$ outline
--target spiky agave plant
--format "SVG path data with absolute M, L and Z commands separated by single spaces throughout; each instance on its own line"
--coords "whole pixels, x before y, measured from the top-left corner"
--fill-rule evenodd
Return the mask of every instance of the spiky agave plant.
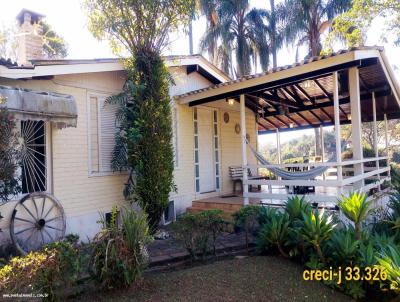
M 286 213 L 282 213 L 276 212 L 276 214 L 272 216 L 270 221 L 264 225 L 259 235 L 258 240 L 258 245 L 259 249 L 264 250 L 269 248 L 267 247 L 275 246 L 279 250 L 280 254 L 286 258 L 290 256 L 284 251 L 283 247 L 287 241 L 290 230 L 290 221 L 289 217 Z
M 303 213 L 303 225 L 299 230 L 299 234 L 301 235 L 305 242 L 312 245 L 321 261 L 325 264 L 325 258 L 322 252 L 321 245 L 325 240 L 329 239 L 332 233 L 336 226 L 336 224 L 334 223 L 331 215 L 326 215 L 324 210 L 319 211 L 317 210 L 309 213 Z
M 304 197 L 295 196 L 288 198 L 288 199 L 285 204 L 285 210 L 286 212 L 289 216 L 291 220 L 300 219 L 302 219 L 302 213 L 310 213 L 312 209 L 310 205 L 305 199 Z
M 338 266 L 345 264 L 349 264 L 353 265 L 358 255 L 358 251 L 360 247 L 360 241 L 356 239 L 354 234 L 354 230 L 351 226 L 350 228 L 341 229 L 337 229 L 333 232 L 330 240 L 328 243 L 329 248 L 332 259 Z
M 389 245 L 385 247 L 377 258 L 377 265 L 382 273 L 386 274 L 386 278 L 381 278 L 387 280 L 390 284 L 390 289 L 396 292 L 396 293 L 400 293 L 400 248 L 395 245 Z
M 341 210 L 346 217 L 354 223 L 355 230 L 355 234 L 357 239 L 361 239 L 361 235 L 362 229 L 361 225 L 363 221 L 367 218 L 372 211 L 371 205 L 373 201 L 368 201 L 365 193 L 356 192 L 352 192 L 347 198 L 344 194 L 338 204 Z

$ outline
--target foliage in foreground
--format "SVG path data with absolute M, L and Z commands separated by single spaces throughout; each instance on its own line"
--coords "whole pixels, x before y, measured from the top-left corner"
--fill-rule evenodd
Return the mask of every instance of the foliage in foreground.
M 0 269 L 0 293 L 14 294 L 37 294 L 46 295 L 45 300 L 53 301 L 64 299 L 68 296 L 76 294 L 75 288 L 79 273 L 81 264 L 78 250 L 73 242 L 63 241 L 48 245 L 42 251 L 32 252 L 25 256 L 12 258 L 9 263 Z
M 357 239 L 361 239 L 361 223 L 366 220 L 368 216 L 372 211 L 371 206 L 372 202 L 367 200 L 367 196 L 364 192 L 364 194 L 356 192 L 353 192 L 347 197 L 343 195 L 341 200 L 338 204 L 344 215 L 354 223 L 355 228 L 355 232 Z
M 148 256 L 146 246 L 151 240 L 146 214 L 143 212 L 138 213 L 135 211 L 124 207 L 121 216 L 121 227 L 119 227 L 117 219 L 118 212 L 115 206 L 112 212 L 111 222 L 107 223 L 104 218 L 102 221 L 103 227 L 93 240 L 93 249 L 90 264 L 90 272 L 92 277 L 96 281 L 104 288 L 109 289 L 114 288 L 127 287 L 137 280 L 143 272 L 148 262 Z
M 326 283 L 356 298 L 360 298 L 373 291 L 379 291 L 379 295 L 392 297 L 394 293 L 399 293 L 400 275 L 400 260 L 399 239 L 397 231 L 397 223 L 400 219 L 400 193 L 393 193 L 389 205 L 389 210 L 384 221 L 379 221 L 361 230 L 361 226 L 371 212 L 371 205 L 364 195 L 357 193 L 353 193 L 347 197 L 343 197 L 339 204 L 344 214 L 354 225 L 347 225 L 338 221 L 337 217 L 311 208 L 303 198 L 295 197 L 288 200 L 283 211 L 273 209 L 265 210 L 267 214 L 261 221 L 261 230 L 257 235 L 258 250 L 270 252 L 278 252 L 285 257 L 290 257 L 302 261 L 306 267 L 313 269 L 323 269 L 353 267 L 360 267 L 360 274 L 364 277 L 366 268 L 380 268 L 387 279 L 371 281 L 353 281 L 343 280 L 342 284 L 338 285 L 335 280 Z M 377 224 L 384 224 L 384 226 L 376 227 Z

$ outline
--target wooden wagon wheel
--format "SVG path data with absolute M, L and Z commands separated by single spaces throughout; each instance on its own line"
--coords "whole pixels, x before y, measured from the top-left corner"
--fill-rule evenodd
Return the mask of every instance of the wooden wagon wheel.
M 58 200 L 53 196 L 44 192 L 34 192 L 26 195 L 17 203 L 13 211 L 10 223 L 10 233 L 11 239 L 15 247 L 21 254 L 25 254 L 29 252 L 40 249 L 44 245 L 64 238 L 66 228 L 65 215 L 62 207 Z

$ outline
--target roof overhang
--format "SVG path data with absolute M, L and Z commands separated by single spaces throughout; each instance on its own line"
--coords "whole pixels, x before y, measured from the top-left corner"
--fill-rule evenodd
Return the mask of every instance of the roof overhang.
M 343 93 L 340 97 L 341 124 L 349 123 L 348 116 L 350 108 L 348 91 L 346 91 L 347 81 L 346 71 L 350 68 L 356 67 L 365 79 L 362 83 L 361 100 L 364 108 L 369 108 L 371 104 L 371 91 L 375 92 L 379 105 L 378 118 L 382 119 L 385 112 L 389 118 L 400 118 L 400 89 L 382 48 L 373 47 L 343 51 L 326 56 L 314 57 L 305 61 L 259 74 L 247 76 L 239 79 L 183 94 L 175 97 L 178 103 L 194 106 L 229 98 L 237 99 L 242 94 L 246 95 L 246 106 L 253 110 L 261 119 L 260 126 L 268 131 L 279 128 L 286 130 L 324 126 L 333 124 L 333 101 L 332 72 L 338 72 L 341 77 L 341 84 Z M 372 110 L 365 109 L 365 121 L 370 120 Z M 315 82 L 315 88 L 309 89 L 302 85 L 308 82 Z M 272 110 L 264 113 L 264 109 Z
M 0 77 L 14 79 L 27 79 L 61 75 L 72 74 L 91 73 L 117 71 L 124 71 L 125 69 L 122 60 L 115 58 L 108 59 L 74 60 L 31 60 L 32 66 L 8 66 L 0 65 Z M 220 70 L 200 55 L 192 55 L 188 56 L 164 56 L 165 62 L 168 67 L 187 66 L 199 66 L 197 68 L 202 71 L 202 75 L 210 79 L 212 83 L 222 83 L 230 80 L 230 78 Z
M 72 127 L 76 127 L 77 123 L 77 108 L 75 100 L 71 95 L 45 92 L 26 89 L 14 88 L 4 86 L 0 86 L 0 97 L 6 100 L 5 104 L 0 104 L 0 108 L 4 107 L 13 114 L 15 119 L 25 121 L 23 120 L 49 121 L 53 123 L 59 128 Z

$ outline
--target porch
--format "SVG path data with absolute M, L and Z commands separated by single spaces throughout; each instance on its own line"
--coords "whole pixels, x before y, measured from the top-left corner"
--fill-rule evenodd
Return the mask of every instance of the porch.
M 259 175 L 261 170 L 266 169 L 274 175 L 268 178 L 250 177 L 247 173 L 243 173 L 242 182 L 243 186 L 242 197 L 215 197 L 195 201 L 191 210 L 217 207 L 232 210 L 246 204 L 255 203 L 281 204 L 290 197 L 296 195 L 303 195 L 310 201 L 330 207 L 335 205 L 339 196 L 357 190 L 371 195 L 387 187 L 390 182 L 390 167 L 388 157 L 388 119 L 400 118 L 399 88 L 383 50 L 379 48 L 359 48 L 332 54 L 328 56 L 315 57 L 305 61 L 260 74 L 250 76 L 176 97 L 180 103 L 192 107 L 223 100 L 229 103 L 239 102 L 240 106 L 240 126 L 242 167 L 244 171 L 250 170 Z M 280 137 L 283 132 L 319 128 L 319 134 L 322 148 L 316 148 L 314 158 L 320 158 L 319 162 L 283 163 L 280 147 Z M 247 145 L 246 117 L 245 112 L 247 107 L 254 112 L 258 125 L 258 135 L 275 133 L 278 157 L 276 162 L 268 162 L 257 149 Z M 373 147 L 373 156 L 367 157 L 363 155 L 363 126 L 367 123 L 372 125 Z M 332 152 L 328 153 L 324 150 L 323 133 L 327 126 L 334 128 L 335 145 Z M 379 145 L 377 123 L 384 122 L 384 143 Z M 341 133 L 343 126 L 350 127 L 352 141 L 343 141 Z M 249 165 L 249 155 L 257 158 L 258 163 Z M 351 158 L 343 158 L 342 154 L 345 150 L 351 154 Z M 251 191 L 250 187 L 262 186 L 260 191 Z M 297 188 L 312 188 L 303 194 Z

